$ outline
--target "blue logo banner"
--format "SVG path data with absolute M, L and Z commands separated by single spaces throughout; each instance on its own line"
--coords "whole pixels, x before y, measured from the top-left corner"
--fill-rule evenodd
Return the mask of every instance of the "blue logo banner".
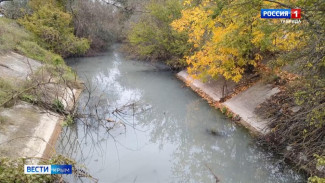
M 27 174 L 72 174 L 72 165 L 24 165 L 24 173 Z
M 261 18 L 272 18 L 270 19 L 285 18 L 290 19 L 291 17 L 291 9 L 261 9 Z
M 51 174 L 72 174 L 72 165 L 51 165 Z

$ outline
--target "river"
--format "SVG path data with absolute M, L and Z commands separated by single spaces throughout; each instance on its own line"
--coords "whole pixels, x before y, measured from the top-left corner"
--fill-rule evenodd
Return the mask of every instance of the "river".
M 91 98 L 88 102 L 89 93 L 85 92 L 80 99 L 79 109 L 85 113 L 95 112 L 109 121 L 99 123 L 86 117 L 77 120 L 75 125 L 64 128 L 57 146 L 57 152 L 74 158 L 80 165 L 84 165 L 89 173 L 103 183 L 169 183 L 173 182 L 196 183 L 216 183 L 215 175 L 222 182 L 229 183 L 303 182 L 307 180 L 271 153 L 258 146 L 247 130 L 228 119 L 219 111 L 209 106 L 207 102 L 200 97 L 175 77 L 175 73 L 160 70 L 161 66 L 143 62 L 130 60 L 122 56 L 123 55 L 115 48 L 101 56 L 94 57 L 69 59 L 67 63 L 75 70 L 91 92 Z M 66 177 L 69 182 L 89 182 L 91 179 Z M 211 128 L 219 134 L 210 134 Z M 114 128 L 107 131 L 114 124 Z

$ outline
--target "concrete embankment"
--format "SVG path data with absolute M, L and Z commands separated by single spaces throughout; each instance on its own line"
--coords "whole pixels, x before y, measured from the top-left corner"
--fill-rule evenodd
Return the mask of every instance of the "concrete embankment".
M 238 122 L 248 129 L 254 134 L 261 135 L 267 134 L 270 130 L 268 127 L 269 120 L 261 118 L 255 111 L 258 106 L 272 96 L 280 91 L 277 87 L 272 87 L 272 85 L 261 83 L 263 82 L 257 82 L 247 89 L 235 95 L 231 95 L 236 88 L 236 84 L 232 82 L 226 81 L 222 79 L 215 81 L 211 81 L 203 82 L 190 76 L 185 70 L 178 72 L 177 77 L 186 83 L 190 87 L 199 94 L 206 99 L 207 99 L 210 104 L 221 109 L 226 108 L 228 112 L 232 113 L 234 117 L 238 120 Z M 227 86 L 225 91 L 225 85 Z M 230 97 L 224 97 L 226 96 L 232 96 Z
M 2 119 L 0 126 L 0 156 L 11 157 L 48 157 L 54 153 L 56 153 L 54 147 L 61 130 L 61 123 L 63 122 L 64 116 L 20 100 L 15 100 L 12 105 L 0 109 L 0 115 Z M 21 85 L 25 82 L 30 79 L 31 75 L 39 70 L 44 65 L 37 61 L 12 52 L 12 53 L 0 57 L 0 77 L 14 85 Z M 59 99 L 64 104 L 65 108 L 72 108 L 80 94 L 82 89 L 71 89 L 62 85 L 48 84 L 47 86 L 42 88 L 43 92 L 49 94 L 47 100 Z

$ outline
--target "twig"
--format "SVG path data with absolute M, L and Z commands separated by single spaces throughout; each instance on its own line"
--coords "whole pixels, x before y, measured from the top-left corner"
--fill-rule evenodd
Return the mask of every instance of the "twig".
M 216 181 L 216 183 L 220 182 L 220 180 L 212 170 L 207 164 L 206 165 L 205 163 L 206 169 L 207 167 L 210 172 L 214 177 Z

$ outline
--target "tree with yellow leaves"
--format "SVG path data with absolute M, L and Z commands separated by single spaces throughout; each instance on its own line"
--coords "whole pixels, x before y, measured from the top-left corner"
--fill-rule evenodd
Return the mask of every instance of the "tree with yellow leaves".
M 270 51 L 274 52 L 282 50 L 291 50 L 297 48 L 299 42 L 297 38 L 302 34 L 298 32 L 287 32 L 280 26 L 275 26 L 274 22 L 260 19 L 260 9 L 267 6 L 271 7 L 273 3 L 265 2 L 260 0 L 250 1 L 245 0 L 223 1 L 219 0 L 213 1 L 209 0 L 205 0 L 200 3 L 189 0 L 183 2 L 187 8 L 182 11 L 182 17 L 172 22 L 172 27 L 180 32 L 187 32 L 189 38 L 188 42 L 193 43 L 194 47 L 191 55 L 185 57 L 189 66 L 187 72 L 202 79 L 209 77 L 216 78 L 221 75 L 227 79 L 237 82 L 241 79 L 243 74 L 246 70 L 255 66 L 262 60 L 263 52 Z
M 237 82 L 242 78 L 243 74 L 247 69 L 257 65 L 264 59 L 269 59 L 268 64 L 277 68 L 293 63 L 294 72 L 299 72 L 300 76 L 298 81 L 285 85 L 286 89 L 281 93 L 276 95 L 272 99 L 261 105 L 265 107 L 264 111 L 268 117 L 273 116 L 269 127 L 274 127 L 271 133 L 266 136 L 268 143 L 276 150 L 283 153 L 285 157 L 294 161 L 297 159 L 297 154 L 304 154 L 308 158 L 306 162 L 300 161 L 295 163 L 307 170 L 310 175 L 319 175 L 309 178 L 309 182 L 324 182 L 324 173 L 317 170 L 316 160 L 323 160 L 325 156 L 324 147 L 324 140 L 325 128 L 325 53 L 325 0 L 319 0 L 235 0 L 231 1 L 213 0 L 203 0 L 199 2 L 194 0 L 187 0 L 183 2 L 186 8 L 182 12 L 182 17 L 171 23 L 172 27 L 179 32 L 186 32 L 189 38 L 188 42 L 193 43 L 194 47 L 189 55 L 185 57 L 188 64 L 188 73 L 201 79 L 223 77 Z M 280 19 L 260 19 L 260 9 L 291 9 L 299 7 L 302 11 L 301 24 L 293 24 L 281 23 Z M 294 114 L 277 112 L 287 110 L 285 106 L 299 106 L 300 110 Z M 288 145 L 292 147 L 292 151 L 287 150 Z

